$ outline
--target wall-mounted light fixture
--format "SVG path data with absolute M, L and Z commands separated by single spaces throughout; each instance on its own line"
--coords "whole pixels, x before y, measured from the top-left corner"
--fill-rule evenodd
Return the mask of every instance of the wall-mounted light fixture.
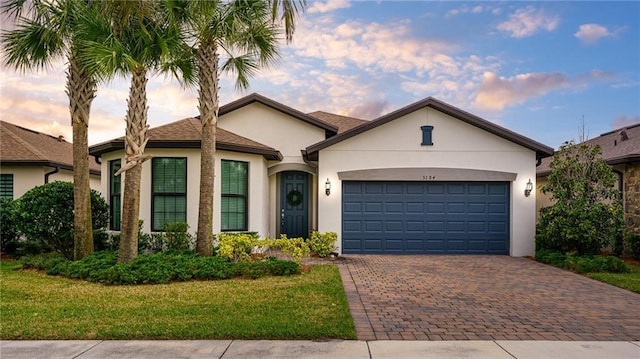
M 331 187 L 331 183 L 329 179 L 327 177 L 327 179 L 325 183 L 325 192 L 327 196 L 330 195 Z
M 529 197 L 533 189 L 533 184 L 530 179 L 529 180 L 526 185 L 524 192 L 524 195 L 527 197 Z

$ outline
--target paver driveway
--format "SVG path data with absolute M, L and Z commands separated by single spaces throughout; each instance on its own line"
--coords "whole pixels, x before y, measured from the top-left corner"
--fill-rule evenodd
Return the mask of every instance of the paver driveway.
M 410 340 L 613 340 L 640 341 L 640 295 L 524 258 L 501 256 L 441 256 L 349 255 L 339 267 L 358 334 L 358 339 L 365 340 L 405 339 Z

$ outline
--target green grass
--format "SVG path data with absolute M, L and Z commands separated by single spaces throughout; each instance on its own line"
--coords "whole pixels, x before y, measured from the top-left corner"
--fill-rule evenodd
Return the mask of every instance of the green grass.
M 37 272 L 16 270 L 20 263 L 0 261 L 0 339 L 327 339 L 331 338 L 356 339 L 356 333 L 338 270 L 335 266 L 314 266 L 309 273 L 287 277 L 268 277 L 255 280 L 237 279 L 218 281 L 195 281 L 156 285 L 108 286 L 46 275 Z
M 591 278 L 622 288 L 638 293 L 640 293 L 640 266 L 628 264 L 632 271 L 629 273 L 590 273 L 586 275 Z

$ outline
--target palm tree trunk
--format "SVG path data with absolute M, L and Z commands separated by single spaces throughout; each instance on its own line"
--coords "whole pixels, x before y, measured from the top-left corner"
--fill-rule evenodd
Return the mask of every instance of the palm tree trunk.
M 73 172 L 74 188 L 74 259 L 79 260 L 93 253 L 94 249 L 91 206 L 88 141 L 88 126 L 91 105 L 97 90 L 95 80 L 89 75 L 81 71 L 73 53 L 69 57 L 69 66 L 67 76 L 67 94 L 70 100 L 70 110 L 73 133 L 73 160 L 74 168 Z
M 198 224 L 196 240 L 196 252 L 202 256 L 211 256 L 213 244 L 213 214 L 214 192 L 215 150 L 217 123 L 219 106 L 218 91 L 219 82 L 218 71 L 218 56 L 216 43 L 212 41 L 201 45 L 197 55 L 199 72 L 199 108 L 202 127 L 199 205 Z
M 133 71 L 129 95 L 126 122 L 125 151 L 125 164 L 116 174 L 126 172 L 124 184 L 121 229 L 121 236 L 118 257 L 118 262 L 124 263 L 132 261 L 138 255 L 138 228 L 142 163 L 151 157 L 144 154 L 144 149 L 148 140 L 147 132 L 148 128 L 147 121 L 147 100 L 146 93 L 147 69 L 138 69 Z

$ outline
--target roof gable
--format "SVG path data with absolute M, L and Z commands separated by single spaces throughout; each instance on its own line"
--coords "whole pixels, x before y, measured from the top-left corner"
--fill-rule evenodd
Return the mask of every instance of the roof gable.
M 148 134 L 150 138 L 146 148 L 200 148 L 201 142 L 201 124 L 199 119 L 195 118 L 185 118 L 185 119 L 149 129 Z M 276 149 L 225 130 L 221 128 L 217 128 L 216 139 L 216 149 L 263 155 L 268 160 L 281 160 L 282 156 Z M 124 149 L 124 136 L 119 138 L 99 144 L 90 147 L 90 154 L 98 156 L 108 152 Z
M 1 136 L 0 145 L 0 163 L 7 165 L 37 165 L 59 167 L 69 170 L 73 170 L 73 145 L 62 138 L 62 136 L 56 137 L 32 130 L 6 122 L 0 120 L 0 132 Z M 96 175 L 100 173 L 100 166 L 91 157 L 89 164 L 91 173 Z
M 328 139 L 308 147 L 306 151 L 307 156 L 312 160 L 317 159 L 318 151 L 357 135 L 395 120 L 425 107 L 429 107 L 498 136 L 536 152 L 536 158 L 543 158 L 553 154 L 553 149 L 540 143 L 490 122 L 432 97 L 429 97 L 422 100 L 368 122 L 362 124 Z
M 628 126 L 604 133 L 599 136 L 583 142 L 585 144 L 593 146 L 600 146 L 602 153 L 601 157 L 609 164 L 612 165 L 623 163 L 640 161 L 640 123 Z M 542 160 L 541 164 L 536 171 L 539 176 L 543 176 L 550 173 L 550 167 L 553 157 L 549 157 Z
M 286 114 L 297 119 L 325 130 L 327 133 L 327 137 L 335 135 L 338 131 L 338 127 L 315 117 L 308 115 L 290 107 L 263 96 L 256 93 L 253 93 L 249 95 L 232 102 L 220 107 L 219 112 L 219 117 L 245 106 L 257 102 L 263 105 Z

